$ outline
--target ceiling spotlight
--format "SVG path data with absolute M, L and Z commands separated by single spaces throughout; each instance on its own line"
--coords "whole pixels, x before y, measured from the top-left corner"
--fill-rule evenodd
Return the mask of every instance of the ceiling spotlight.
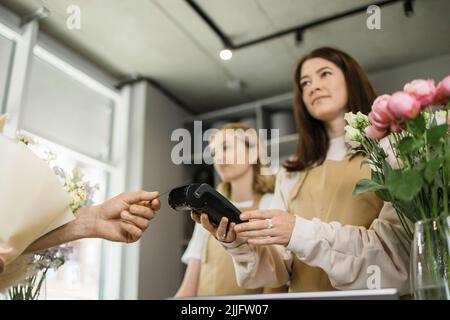
M 404 11 L 406 16 L 409 17 L 413 16 L 414 12 L 413 4 L 413 0 L 405 0 L 403 7 L 404 7 Z
M 227 61 L 225 60 L 230 60 L 232 58 L 233 54 L 231 50 L 227 48 L 226 48 L 222 50 L 221 50 L 219 54 L 219 55 L 221 59 Z

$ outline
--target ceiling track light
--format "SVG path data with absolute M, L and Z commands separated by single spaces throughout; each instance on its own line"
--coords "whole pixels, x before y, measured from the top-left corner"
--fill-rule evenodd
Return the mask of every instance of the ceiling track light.
M 303 41 L 303 29 L 298 29 L 295 33 L 295 42 L 298 47 Z
M 322 18 L 306 23 L 257 38 L 240 43 L 234 43 L 219 27 L 197 3 L 198 0 L 185 0 L 188 4 L 211 29 L 220 39 L 225 48 L 220 52 L 224 51 L 225 56 L 229 56 L 229 51 L 234 50 L 234 51 L 268 41 L 294 33 L 296 34 L 297 45 L 303 41 L 303 36 L 302 34 L 305 30 L 319 26 L 347 17 L 360 13 L 366 13 L 367 11 L 368 4 L 367 4 Z M 373 3 L 373 4 L 381 7 L 391 5 L 391 4 L 404 2 L 405 14 L 410 17 L 413 13 L 413 0 L 379 0 Z
M 236 79 L 230 79 L 232 80 L 227 81 L 226 85 L 229 90 L 235 92 L 239 92 L 243 90 L 244 86 L 244 84 L 242 80 Z
M 405 0 L 405 2 L 403 4 L 404 10 L 406 17 L 412 17 L 414 13 L 413 2 L 415 0 Z

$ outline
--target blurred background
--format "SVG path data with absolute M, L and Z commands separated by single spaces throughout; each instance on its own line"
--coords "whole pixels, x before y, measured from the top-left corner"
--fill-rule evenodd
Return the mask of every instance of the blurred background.
M 64 167 L 81 166 L 89 180 L 100 185 L 95 201 L 100 202 L 123 191 L 140 189 L 165 191 L 190 181 L 218 182 L 212 167 L 201 162 L 202 149 L 193 149 L 193 158 L 198 164 L 175 165 L 171 160 L 171 151 L 176 142 L 170 140 L 174 129 L 183 128 L 193 131 L 193 121 L 202 120 L 202 130 L 220 127 L 228 121 L 242 121 L 259 128 L 280 129 L 279 149 L 282 160 L 294 152 L 297 138 L 292 112 L 291 84 L 294 65 L 303 55 L 320 46 L 334 46 L 347 52 L 363 65 L 379 94 L 395 92 L 411 79 L 422 78 L 439 80 L 450 72 L 450 18 L 450 0 L 169 0 L 0 0 L 0 112 L 9 114 L 6 133 L 19 130 L 32 136 L 58 156 L 57 162 Z M 162 196 L 163 208 L 139 243 L 125 246 L 93 239 L 78 241 L 71 259 L 60 269 L 47 278 L 47 295 L 48 299 L 158 299 L 173 296 L 181 282 L 184 270 L 180 258 L 190 238 L 193 225 L 188 216 L 168 208 L 167 197 Z

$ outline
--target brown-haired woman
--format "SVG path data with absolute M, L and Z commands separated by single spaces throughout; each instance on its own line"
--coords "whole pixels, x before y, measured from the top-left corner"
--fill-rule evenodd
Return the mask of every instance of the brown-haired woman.
M 349 111 L 367 114 L 375 97 L 375 93 L 364 71 L 354 59 L 344 52 L 333 48 L 323 47 L 313 51 L 302 59 L 295 70 L 294 83 L 294 109 L 299 135 L 296 157 L 288 161 L 277 176 L 275 192 L 271 210 L 261 210 L 243 213 L 241 219 L 251 221 L 236 226 L 226 234 L 226 222 L 221 222 L 218 229 L 204 221 L 204 226 L 212 233 L 226 238 L 221 242 L 233 257 L 238 283 L 244 287 L 277 286 L 289 283 L 289 291 L 324 291 L 340 289 L 365 289 L 393 287 L 398 289 L 400 295 L 409 293 L 409 241 L 395 212 L 389 203 L 383 203 L 373 192 L 355 196 L 351 194 L 357 181 L 371 176 L 370 166 L 361 166 L 362 156 L 349 157 L 347 146 L 344 139 L 345 129 L 344 114 Z
M 264 176 L 259 174 L 261 164 L 258 157 L 258 137 L 255 129 L 240 123 L 229 123 L 222 128 L 210 138 L 210 147 L 214 162 L 214 166 L 222 181 L 216 189 L 229 199 L 243 212 L 252 210 L 269 208 L 272 199 L 274 188 L 274 176 Z M 215 238 L 210 235 L 200 224 L 196 224 L 193 235 L 186 251 L 181 260 L 188 265 L 183 281 L 176 295 L 177 297 L 194 296 L 206 296 L 252 294 L 267 292 L 279 292 L 286 291 L 286 287 L 275 289 L 269 289 L 259 288 L 247 289 L 239 287 L 236 282 L 236 278 L 231 257 Z M 238 161 L 238 155 L 244 156 L 243 158 Z M 198 218 L 193 214 L 195 219 L 199 222 Z

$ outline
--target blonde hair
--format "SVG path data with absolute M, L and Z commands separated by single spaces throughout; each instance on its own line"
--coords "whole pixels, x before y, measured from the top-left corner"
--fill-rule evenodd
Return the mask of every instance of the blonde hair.
M 262 165 L 261 165 L 258 151 L 258 156 L 257 163 L 252 165 L 254 174 L 253 179 L 253 190 L 256 195 L 262 195 L 266 193 L 273 193 L 275 185 L 275 175 L 261 175 L 260 173 Z M 236 130 L 241 129 L 245 131 L 252 129 L 256 131 L 253 127 L 243 123 L 229 123 L 220 128 L 218 132 L 224 130 L 231 129 Z M 228 182 L 221 181 L 217 187 L 218 191 L 228 198 L 231 196 L 231 184 Z M 250 143 L 249 138 L 245 135 L 245 144 L 248 149 L 250 147 Z M 214 139 L 215 133 L 210 138 L 210 142 Z M 257 136 L 258 140 L 259 142 L 259 136 Z

